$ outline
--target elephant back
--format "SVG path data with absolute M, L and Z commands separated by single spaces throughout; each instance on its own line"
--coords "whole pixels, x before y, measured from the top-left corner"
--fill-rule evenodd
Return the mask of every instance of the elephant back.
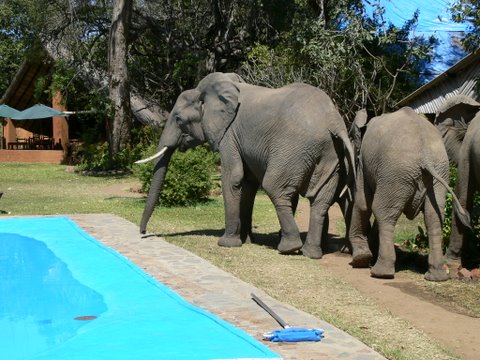
M 432 162 L 438 161 L 443 163 L 448 158 L 446 152 L 442 139 L 439 133 L 431 123 L 426 119 L 414 112 L 411 108 L 406 107 L 394 112 L 373 118 L 368 124 L 366 132 L 364 136 L 361 148 L 361 154 L 363 161 L 368 161 L 382 163 L 393 162 L 400 165 L 404 164 L 407 168 L 411 167 L 412 172 L 415 167 L 419 169 L 424 161 Z

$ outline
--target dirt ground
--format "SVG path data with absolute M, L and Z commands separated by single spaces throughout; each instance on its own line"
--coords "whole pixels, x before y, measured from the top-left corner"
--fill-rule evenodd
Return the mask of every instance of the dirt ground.
M 395 279 L 387 280 L 371 278 L 368 269 L 354 269 L 349 265 L 350 255 L 336 251 L 325 255 L 322 259 L 322 265 L 343 280 L 348 282 L 366 297 L 386 308 L 396 317 L 406 320 L 414 327 L 421 330 L 433 339 L 443 344 L 446 348 L 468 360 L 479 359 L 480 341 L 480 319 L 472 317 L 467 314 L 453 311 L 430 294 L 426 294 L 407 273 L 403 272 L 396 273 Z M 102 190 L 113 196 L 142 196 L 138 191 L 138 185 L 132 184 L 124 184 L 120 186 L 111 186 Z M 329 212 L 330 222 L 329 234 L 334 238 L 339 237 L 336 224 L 344 219 L 338 207 L 334 205 Z M 307 231 L 308 227 L 309 210 L 307 204 L 300 202 L 296 218 L 301 231 Z
M 444 345 L 448 349 L 468 360 L 479 359 L 480 343 L 479 329 L 480 325 L 480 319 L 453 311 L 433 297 L 420 289 L 408 275 L 403 273 L 396 273 L 395 279 L 387 280 L 372 278 L 369 273 L 369 269 L 354 269 L 349 265 L 350 255 L 337 252 L 326 254 L 322 259 L 322 266 L 327 268 L 357 289 L 364 295 L 387 308 L 396 317 L 405 319 L 416 328 L 421 330 Z M 333 237 L 338 236 L 336 224 L 343 219 L 340 209 L 334 205 L 329 212 L 330 223 L 329 232 Z M 304 205 L 300 205 L 297 217 L 297 221 L 301 231 L 306 231 L 308 227 L 309 208 Z

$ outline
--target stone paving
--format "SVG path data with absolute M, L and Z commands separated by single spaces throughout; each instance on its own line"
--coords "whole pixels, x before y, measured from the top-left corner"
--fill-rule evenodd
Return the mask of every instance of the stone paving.
M 286 360 L 311 360 L 334 359 L 371 360 L 385 358 L 355 338 L 327 323 L 306 313 L 273 299 L 257 288 L 238 279 L 201 258 L 183 249 L 168 243 L 159 237 L 141 237 L 138 226 L 117 216 L 106 214 L 88 214 L 86 215 L 69 215 L 70 218 L 99 241 L 112 248 L 176 292 L 189 302 L 219 316 L 225 320 L 242 329 L 263 343 Z M 254 293 L 277 313 L 282 318 L 298 327 L 321 328 L 325 330 L 325 338 L 320 342 L 274 343 L 262 340 L 262 333 L 282 328 L 274 319 L 251 299 L 250 293 Z

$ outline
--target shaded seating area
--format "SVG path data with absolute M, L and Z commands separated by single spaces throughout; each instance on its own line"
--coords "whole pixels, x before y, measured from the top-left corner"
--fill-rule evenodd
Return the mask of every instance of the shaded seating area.
M 6 144 L 3 148 L 10 150 L 63 150 L 62 141 L 62 137 L 56 138 L 45 134 L 48 133 L 59 133 L 52 122 L 56 118 L 61 117 L 65 118 L 68 114 L 42 104 L 38 104 L 21 111 L 17 110 L 7 105 L 0 105 L 0 117 L 6 118 L 3 134 Z M 61 126 L 65 128 L 68 124 L 64 121 Z
M 61 144 L 55 145 L 54 139 L 47 136 L 39 135 L 35 135 L 26 139 L 21 138 L 17 138 L 15 142 L 8 142 L 7 149 L 12 150 L 62 150 Z
M 0 156 L 0 161 L 23 161 L 42 162 L 53 162 L 58 163 L 63 161 L 66 150 L 63 145 L 68 143 L 68 125 L 67 118 L 69 114 L 42 104 L 38 104 L 21 111 L 4 104 L 0 106 L 0 117 L 2 120 L 2 138 Z
M 54 70 L 54 62 L 45 51 L 38 50 L 34 56 L 27 57 L 20 66 L 0 100 L 0 162 L 16 162 L 51 163 L 60 164 L 66 160 L 69 143 L 69 129 L 68 118 L 71 113 L 66 111 L 66 103 L 63 98 L 60 89 L 50 96 L 35 94 L 35 90 L 38 79 L 44 79 L 49 83 Z

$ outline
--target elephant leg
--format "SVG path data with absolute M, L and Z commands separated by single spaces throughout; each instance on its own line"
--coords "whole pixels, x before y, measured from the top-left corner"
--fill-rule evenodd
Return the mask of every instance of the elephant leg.
M 218 246 L 231 247 L 239 247 L 242 245 L 241 232 L 241 205 L 243 180 L 244 175 L 242 162 L 239 153 L 233 154 L 230 151 L 228 159 L 222 152 L 220 152 L 222 164 L 222 191 L 224 200 L 225 214 L 225 231 L 223 235 L 218 241 Z
M 274 173 L 270 173 L 267 171 L 262 182 L 262 186 L 270 198 L 276 210 L 281 229 L 281 235 L 280 242 L 277 249 L 280 253 L 291 253 L 301 248 L 303 244 L 301 239 L 299 230 L 293 215 L 294 200 L 297 193 L 296 189 L 292 187 L 278 188 L 278 177 Z
M 274 204 L 280 224 L 281 228 L 281 240 L 277 248 L 280 253 L 291 253 L 301 248 L 303 244 L 301 240 L 299 231 L 294 219 L 291 205 L 291 201 L 273 200 L 272 201 Z
M 352 217 L 353 203 L 352 199 L 348 196 L 351 196 L 347 194 L 341 198 L 337 200 L 337 204 L 338 204 L 341 210 L 344 219 L 346 231 L 345 234 L 345 244 L 342 248 L 341 252 L 344 252 L 347 247 L 349 252 L 350 253 L 354 252 L 352 246 L 349 240 L 350 225 Z
M 364 180 L 363 173 L 359 170 L 356 183 L 355 200 L 352 207 L 350 224 L 348 232 L 350 243 L 352 247 L 352 257 L 351 266 L 355 268 L 363 268 L 370 267 L 372 256 L 368 242 L 368 237 L 370 229 L 370 219 L 372 212 L 373 193 Z
M 243 182 L 241 193 L 240 216 L 241 227 L 240 234 L 241 239 L 243 243 L 250 243 L 254 241 L 252 227 L 252 219 L 254 203 L 255 197 L 259 187 L 259 185 L 256 179 L 249 179 Z
M 295 216 L 299 201 L 299 195 L 300 194 L 296 193 L 292 196 L 291 202 L 292 206 L 292 212 L 294 216 Z M 282 237 L 282 233 L 281 228 L 278 233 L 278 234 L 280 241 Z
M 396 224 L 408 199 L 399 197 L 395 199 L 395 207 L 388 206 L 388 201 L 392 202 L 391 196 L 392 192 L 390 189 L 384 189 L 384 191 L 375 194 L 375 197 L 372 206 L 372 210 L 378 225 L 378 235 L 379 239 L 378 254 L 377 260 L 371 270 L 371 276 L 379 278 L 393 278 L 395 273 L 395 266 L 396 256 L 394 244 L 394 232 Z
M 394 233 L 395 224 L 387 222 L 379 222 L 379 249 L 378 258 L 375 264 L 371 270 L 371 276 L 379 278 L 394 278 L 395 270 L 395 263 L 396 257 L 393 239 Z
M 328 236 L 328 225 L 329 221 L 328 216 L 328 211 L 332 203 L 333 203 L 338 180 L 338 174 L 331 178 L 329 182 L 322 187 L 315 197 L 310 199 L 310 210 L 309 229 L 305 243 L 302 248 L 303 255 L 313 259 L 320 259 L 323 255 L 322 246 L 322 239 L 325 240 Z
M 433 187 L 431 183 L 427 191 L 427 196 L 425 200 L 424 211 L 424 219 L 427 231 L 429 241 L 428 270 L 424 277 L 426 280 L 435 281 L 444 281 L 448 279 L 448 275 L 443 266 L 444 264 L 444 259 L 442 247 L 442 235 L 443 213 L 446 191 L 444 187 L 437 182 Z
M 372 254 L 369 247 L 368 238 L 370 230 L 370 219 L 372 212 L 371 207 L 363 208 L 357 203 L 355 203 L 352 210 L 351 223 L 349 233 L 349 237 L 352 248 L 352 260 L 350 264 L 353 268 L 366 268 L 371 266 Z
M 457 217 L 454 210 L 452 213 L 452 220 L 451 233 L 449 241 L 449 245 L 446 252 L 446 258 L 451 268 L 461 266 L 462 249 L 468 235 L 468 230 Z M 470 213 L 473 207 L 474 195 L 474 179 L 468 173 L 464 173 L 463 167 L 459 166 L 457 178 L 457 183 L 455 192 L 462 207 Z

